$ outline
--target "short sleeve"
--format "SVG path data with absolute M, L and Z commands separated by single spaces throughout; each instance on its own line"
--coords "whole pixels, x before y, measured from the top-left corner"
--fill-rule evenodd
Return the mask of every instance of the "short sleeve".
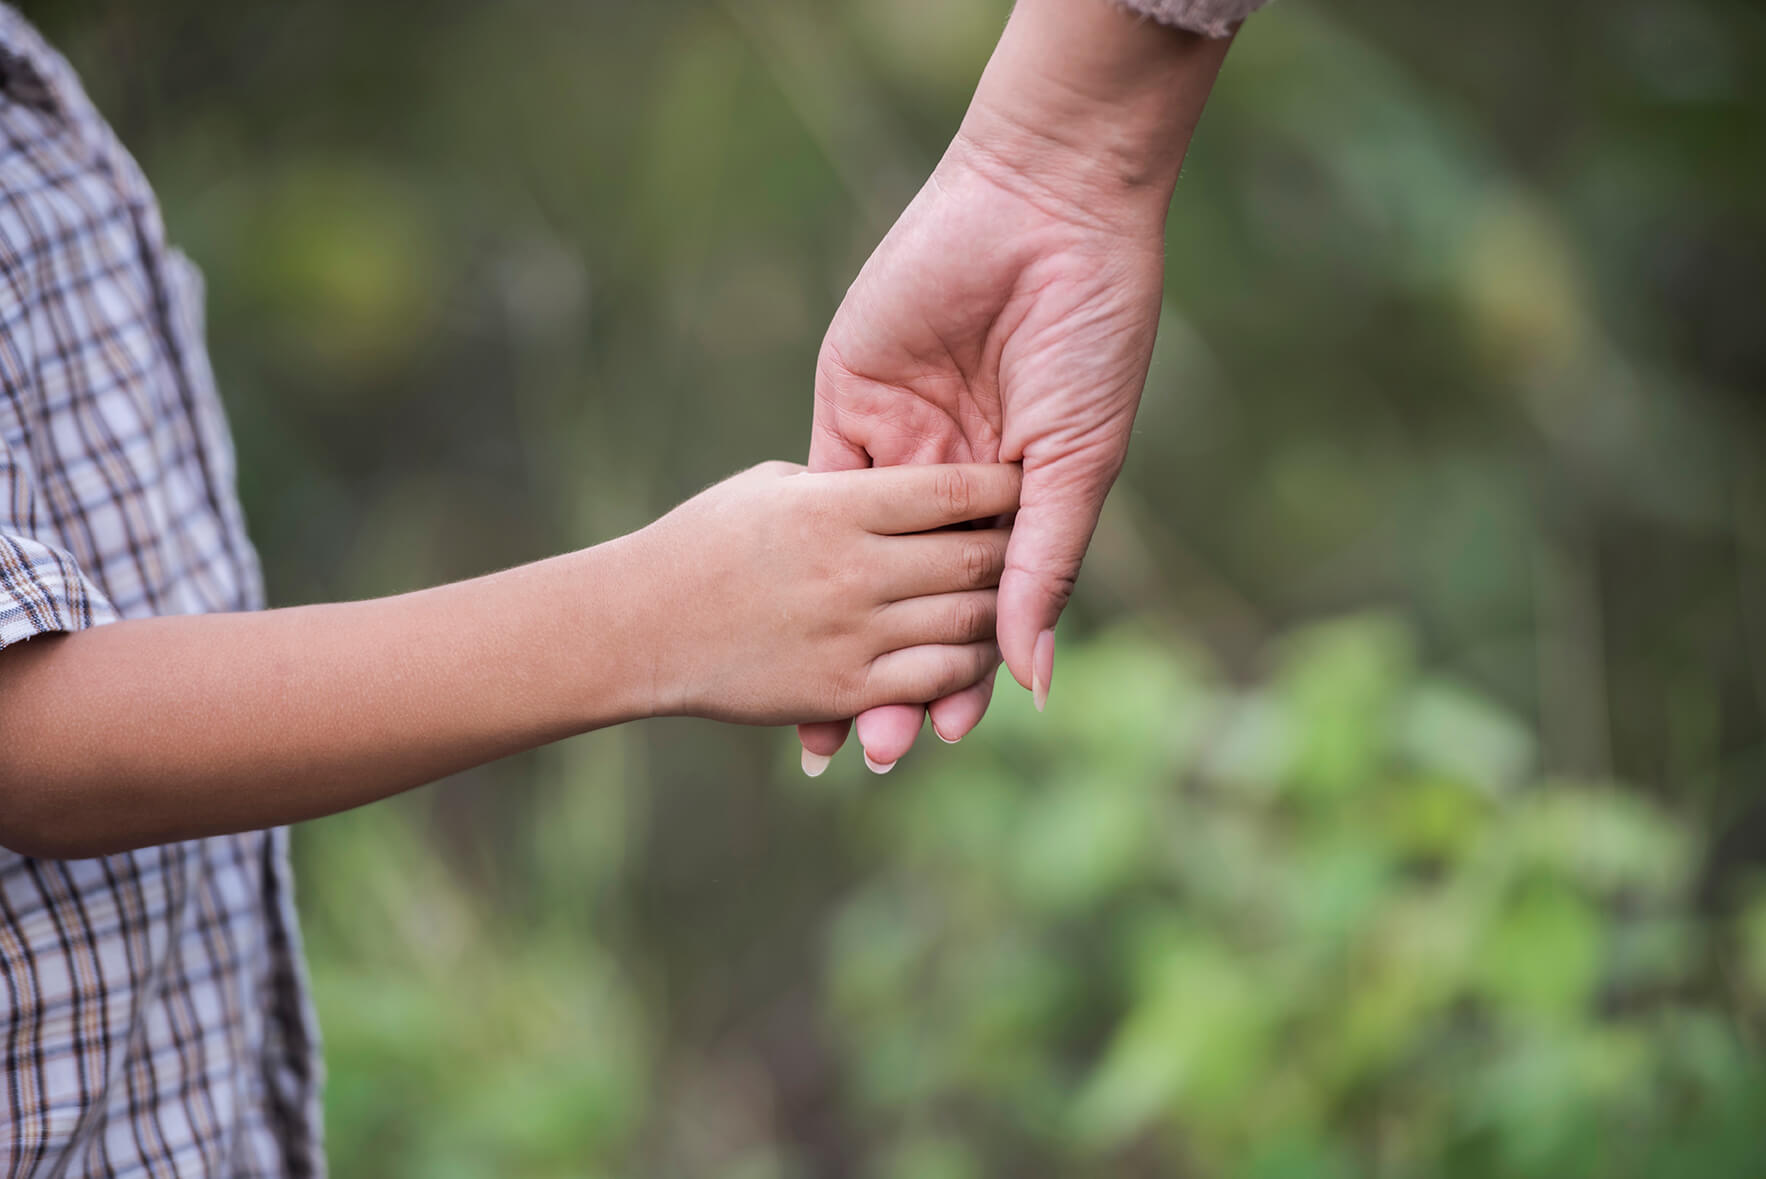
M 116 616 L 108 600 L 94 586 L 65 551 L 29 537 L 0 529 L 0 648 L 46 633 L 77 631 L 115 620 Z
M 1119 0 L 1127 7 L 1160 22 L 1210 37 L 1229 36 L 1236 26 L 1252 13 L 1263 6 L 1266 0 Z

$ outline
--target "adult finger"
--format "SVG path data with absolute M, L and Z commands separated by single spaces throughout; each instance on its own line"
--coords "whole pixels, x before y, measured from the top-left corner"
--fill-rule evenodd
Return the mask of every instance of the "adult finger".
M 1027 463 L 1023 504 L 1015 520 L 999 591 L 999 643 L 1004 660 L 1018 682 L 1034 693 L 1039 710 L 1045 702 L 1053 676 L 1054 627 L 1070 598 L 1110 482 L 1108 478 L 1062 483 L 1056 470 Z
M 940 740 L 948 744 L 956 744 L 979 724 L 991 703 L 997 667 L 970 687 L 933 702 L 928 708 L 931 727 Z
M 1016 465 L 995 463 L 900 466 L 822 476 L 839 494 L 850 498 L 857 523 L 873 532 L 890 535 L 921 532 L 1004 515 L 1018 508 L 1022 472 Z
M 867 767 L 877 773 L 887 773 L 912 747 L 924 722 L 927 708 L 922 704 L 887 704 L 864 711 L 856 720 L 856 729 Z
M 797 726 L 799 740 L 803 748 L 801 762 L 804 772 L 811 777 L 817 777 L 826 770 L 833 757 L 843 745 L 852 726 L 852 720 L 806 723 Z
M 826 472 L 862 469 L 871 466 L 870 457 L 862 446 L 844 436 L 834 424 L 836 412 L 830 403 L 818 398 L 812 426 L 808 465 L 811 472 Z

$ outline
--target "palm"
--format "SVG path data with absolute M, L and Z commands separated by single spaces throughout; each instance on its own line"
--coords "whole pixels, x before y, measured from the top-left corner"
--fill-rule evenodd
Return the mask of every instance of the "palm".
M 960 461 L 1023 461 L 1025 469 L 1023 499 L 1001 587 L 999 635 L 1002 653 L 1017 679 L 1029 687 L 1033 647 L 1064 606 L 1106 494 L 1124 458 L 1156 328 L 1163 270 L 1158 226 L 1129 230 L 1047 210 L 1031 193 L 1015 190 L 975 169 L 946 161 L 864 267 L 829 329 L 818 366 L 811 469 Z M 860 719 L 861 738 L 873 760 L 890 763 L 907 750 L 921 722 L 919 707 L 876 710 Z M 938 731 L 953 738 L 971 729 L 987 706 L 990 683 L 932 705 Z M 831 753 L 844 730 L 806 728 L 805 740 Z

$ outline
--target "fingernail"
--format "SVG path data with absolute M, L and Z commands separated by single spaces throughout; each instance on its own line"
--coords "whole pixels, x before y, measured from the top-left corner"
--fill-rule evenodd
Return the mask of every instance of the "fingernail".
M 1042 631 L 1036 640 L 1033 650 L 1032 688 L 1035 707 L 1039 713 L 1045 710 L 1052 679 L 1055 637 L 1053 629 Z
M 895 762 L 880 764 L 872 760 L 867 751 L 864 755 L 864 763 L 871 772 L 880 775 L 889 773 L 895 766 Z
M 803 771 L 809 778 L 817 778 L 831 766 L 832 758 L 812 752 L 808 748 L 804 748 L 802 752 L 801 763 Z
M 956 745 L 961 738 L 954 739 L 945 737 L 934 722 L 931 726 L 935 734 L 940 741 L 948 745 Z

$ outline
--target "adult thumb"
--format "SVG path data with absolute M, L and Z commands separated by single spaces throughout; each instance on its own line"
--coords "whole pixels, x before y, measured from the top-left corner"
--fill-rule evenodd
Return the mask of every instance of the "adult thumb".
M 1047 468 L 1036 470 L 1027 461 L 1021 504 L 1010 538 L 998 598 L 998 639 L 1002 657 L 1016 680 L 1035 694 L 1038 709 L 1042 707 L 1052 681 L 1055 625 L 1072 595 L 1082 562 L 1099 517 L 1108 482 L 1096 490 L 1050 487 L 1051 477 L 1057 473 Z

